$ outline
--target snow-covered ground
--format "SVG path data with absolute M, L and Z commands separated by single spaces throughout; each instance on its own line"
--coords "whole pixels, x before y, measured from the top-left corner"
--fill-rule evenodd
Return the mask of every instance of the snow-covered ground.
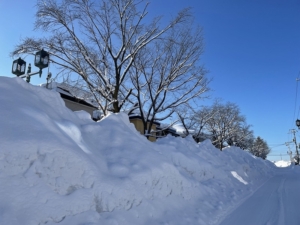
M 166 137 L 154 143 L 148 141 L 135 130 L 134 125 L 130 124 L 126 114 L 113 114 L 96 123 L 89 118 L 89 114 L 84 112 L 73 112 L 66 108 L 58 93 L 28 84 L 19 78 L 0 77 L 0 220 L 0 224 L 20 225 L 35 224 L 70 224 L 75 225 L 118 224 L 122 225 L 143 224 L 198 224 L 205 225 L 219 224 L 236 206 L 253 193 L 279 170 L 273 163 L 257 158 L 238 148 L 228 148 L 221 152 L 208 141 L 197 144 L 190 137 L 184 138 Z
M 300 172 L 299 168 L 294 166 L 293 166 L 277 171 L 276 175 L 270 179 L 266 181 L 266 183 L 242 203 L 219 224 L 222 225 L 233 225 L 237 224 L 248 225 L 296 225 L 300 224 L 299 202 Z
M 273 163 L 278 167 L 287 167 L 291 165 L 291 162 L 289 161 L 279 160 L 281 161 L 277 161 Z

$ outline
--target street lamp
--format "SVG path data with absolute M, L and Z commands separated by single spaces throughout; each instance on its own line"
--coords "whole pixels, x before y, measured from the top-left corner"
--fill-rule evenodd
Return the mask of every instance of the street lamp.
M 18 59 L 13 61 L 12 69 L 12 73 L 18 76 L 19 77 L 24 78 L 26 77 L 26 80 L 29 84 L 30 80 L 30 77 L 34 75 L 39 74 L 39 76 L 40 78 L 42 73 L 42 69 L 43 69 L 49 66 L 49 53 L 43 50 L 36 52 L 35 56 L 34 65 L 40 69 L 38 72 L 31 73 L 31 66 L 30 62 L 29 64 L 26 76 L 25 73 L 26 66 L 26 62 L 20 58 Z
M 300 128 L 300 120 L 298 118 L 296 121 L 296 125 L 298 128 L 299 130 Z
M 12 66 L 12 73 L 18 76 L 20 76 L 24 74 L 25 74 L 26 64 L 26 62 L 19 57 L 19 59 L 14 60 Z
M 36 68 L 37 66 L 40 70 L 39 73 L 41 78 L 42 70 L 43 69 L 47 67 L 48 67 L 49 63 L 49 56 L 48 52 L 47 52 L 42 49 L 41 51 L 36 52 L 35 57 L 35 61 L 34 61 Z

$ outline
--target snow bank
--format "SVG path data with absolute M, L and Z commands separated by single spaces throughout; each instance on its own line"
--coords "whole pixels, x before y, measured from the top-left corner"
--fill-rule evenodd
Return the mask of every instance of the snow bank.
M 98 224 L 207 224 L 217 224 L 220 219 L 239 202 L 255 190 L 267 179 L 273 175 L 275 164 L 257 158 L 237 148 L 229 148 L 221 152 L 208 141 L 197 145 L 190 137 L 184 138 L 166 137 L 153 144 L 135 130 L 134 125 L 130 123 L 126 114 L 112 114 L 97 123 L 91 120 L 85 112 L 73 112 L 66 108 L 58 93 L 28 84 L 19 78 L 0 77 L 0 224 Z

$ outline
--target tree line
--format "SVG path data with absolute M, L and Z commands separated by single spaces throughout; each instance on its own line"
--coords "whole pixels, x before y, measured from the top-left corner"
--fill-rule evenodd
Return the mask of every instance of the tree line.
M 178 116 L 185 130 L 185 136 L 192 135 L 197 143 L 206 139 L 210 139 L 213 145 L 221 150 L 229 146 L 236 146 L 251 153 L 256 156 L 265 159 L 269 153 L 270 149 L 266 141 L 259 137 L 255 137 L 250 125 L 246 121 L 246 117 L 242 115 L 238 106 L 232 102 L 223 103 L 219 101 L 215 101 L 211 106 L 204 106 L 200 109 L 196 111 L 184 111 L 178 112 Z
M 15 56 L 26 54 L 32 54 L 44 48 L 50 53 L 50 62 L 55 66 L 64 82 L 85 91 L 104 116 L 111 112 L 130 111 L 137 110 L 144 124 L 144 135 L 150 135 L 154 120 L 159 122 L 176 115 L 187 128 L 191 127 L 196 128 L 196 139 L 202 139 L 205 131 L 209 136 L 216 147 L 222 149 L 227 145 L 235 145 L 245 149 L 249 148 L 251 141 L 255 143 L 253 135 L 245 121 L 244 117 L 240 115 L 237 106 L 231 103 L 224 105 L 217 103 L 210 107 L 204 107 L 197 111 L 195 105 L 204 98 L 209 90 L 209 80 L 206 75 L 207 71 L 200 61 L 204 46 L 202 30 L 200 26 L 194 23 L 194 17 L 189 8 L 181 10 L 168 20 L 160 16 L 148 18 L 148 3 L 144 0 L 37 0 L 35 19 L 35 29 L 44 32 L 45 37 L 26 37 L 17 44 L 10 55 Z M 194 115 L 183 116 L 192 111 Z

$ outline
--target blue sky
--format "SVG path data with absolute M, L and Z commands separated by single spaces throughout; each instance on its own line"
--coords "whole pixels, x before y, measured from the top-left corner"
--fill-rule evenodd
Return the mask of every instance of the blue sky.
M 204 33 L 205 51 L 201 61 L 209 71 L 208 77 L 214 78 L 209 87 L 214 90 L 210 92 L 211 99 L 217 98 L 236 103 L 240 108 L 242 114 L 246 116 L 248 124 L 252 124 L 255 135 L 260 136 L 267 141 L 272 150 L 269 159 L 280 159 L 280 154 L 287 160 L 287 148 L 284 143 L 293 139 L 288 130 L 295 128 L 295 120 L 299 113 L 300 101 L 300 92 L 296 100 L 296 80 L 300 71 L 300 1 L 292 0 L 258 0 L 247 1 L 243 0 L 162 0 L 150 0 L 149 15 L 156 14 L 168 17 L 184 7 L 191 7 L 196 19 L 196 23 L 203 27 Z M 9 57 L 9 53 L 22 37 L 43 34 L 33 32 L 33 28 L 35 8 L 35 1 L 7 0 L 0 0 L 0 26 L 2 30 L 0 37 L 0 76 L 12 76 L 11 71 L 12 58 Z M 37 77 L 31 79 L 33 83 L 45 82 L 45 73 L 41 79 Z M 26 62 L 33 62 L 33 58 L 27 57 Z M 300 131 L 297 136 L 300 142 Z M 209 100 L 203 103 L 208 104 Z M 291 146 L 294 152 L 295 147 Z

